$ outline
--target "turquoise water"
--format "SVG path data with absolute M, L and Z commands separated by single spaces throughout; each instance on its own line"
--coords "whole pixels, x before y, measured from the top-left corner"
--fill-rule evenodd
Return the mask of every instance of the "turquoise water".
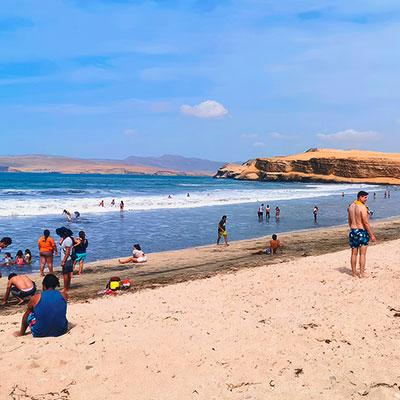
M 0 220 L 2 224 L 1 236 L 11 236 L 14 242 L 7 250 L 3 250 L 0 257 L 2 262 L 5 251 L 11 252 L 13 257 L 18 250 L 32 249 L 34 265 L 23 267 L 25 272 L 37 270 L 38 262 L 37 241 L 45 229 L 49 229 L 56 240 L 55 229 L 61 226 L 69 226 L 76 236 L 80 230 L 85 230 L 89 241 L 88 261 L 128 256 L 134 243 L 140 243 L 146 253 L 210 244 L 216 242 L 216 227 L 222 215 L 228 215 L 227 229 L 229 240 L 246 239 L 296 230 L 332 226 L 346 223 L 347 217 L 346 210 L 360 188 L 377 193 L 377 200 L 369 200 L 369 205 L 375 211 L 374 218 L 384 218 L 400 214 L 399 194 L 393 187 L 390 199 L 383 199 L 384 187 L 369 185 L 252 182 L 213 179 L 209 177 L 180 177 L 112 175 L 80 175 L 0 173 Z M 278 221 L 273 218 L 259 222 L 256 210 L 261 202 L 270 205 L 271 209 L 280 206 L 281 216 Z M 68 222 L 66 216 L 61 214 L 64 209 L 80 212 L 81 217 Z M 314 223 L 312 211 L 315 204 L 320 210 L 318 224 Z M 122 199 L 126 208 L 121 213 L 118 205 Z M 105 202 L 105 207 L 98 207 L 101 200 Z M 114 207 L 110 205 L 112 198 L 117 203 Z M 9 267 L 0 269 L 3 273 L 8 271 Z

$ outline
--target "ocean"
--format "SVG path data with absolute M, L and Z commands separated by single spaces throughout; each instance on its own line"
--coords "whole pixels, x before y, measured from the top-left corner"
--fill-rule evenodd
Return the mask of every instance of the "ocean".
M 58 241 L 55 229 L 62 226 L 69 227 L 77 237 L 80 230 L 85 230 L 89 243 L 87 261 L 130 256 L 133 243 L 139 243 L 145 253 L 173 250 L 216 243 L 217 225 L 222 215 L 227 215 L 228 240 L 246 239 L 299 230 L 328 227 L 347 223 L 347 207 L 355 198 L 356 193 L 361 189 L 378 194 L 375 201 L 371 195 L 367 204 L 374 212 L 374 220 L 400 215 L 399 196 L 397 189 L 377 185 L 257 182 L 214 179 L 210 177 L 106 175 L 73 175 L 17 173 L 0 173 L 0 205 L 1 237 L 10 236 L 14 243 L 0 253 L 0 262 L 4 261 L 4 252 L 9 251 L 14 258 L 17 251 L 28 248 L 32 251 L 33 261 L 32 266 L 16 267 L 0 267 L 3 274 L 13 270 L 32 272 L 38 271 L 39 261 L 37 242 L 44 229 L 49 229 L 53 238 Z M 271 219 L 258 221 L 257 210 L 261 202 L 271 206 Z M 69 221 L 61 212 L 65 209 L 80 212 L 80 218 Z M 278 205 L 281 210 L 280 219 L 275 221 L 273 209 Z M 314 223 L 313 206 L 319 207 L 318 222 Z M 119 204 L 122 199 L 126 205 L 124 211 L 120 213 Z M 391 189 L 391 198 L 384 199 L 384 192 Z M 115 198 L 115 206 L 111 206 L 111 200 Z M 103 199 L 105 207 L 98 206 Z M 59 265 L 57 258 L 54 265 Z

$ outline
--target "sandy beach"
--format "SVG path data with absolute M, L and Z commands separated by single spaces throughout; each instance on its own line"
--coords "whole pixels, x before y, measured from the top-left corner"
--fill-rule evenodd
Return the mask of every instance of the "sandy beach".
M 2 309 L 2 329 L 0 398 L 23 399 L 199 399 L 351 399 L 361 398 L 382 399 L 400 398 L 398 371 L 400 364 L 398 350 L 400 342 L 399 327 L 400 306 L 397 293 L 400 226 L 399 218 L 374 222 L 372 226 L 378 241 L 368 249 L 367 271 L 371 276 L 365 280 L 351 279 L 346 227 L 300 232 L 281 236 L 285 252 L 275 257 L 251 254 L 266 247 L 267 238 L 235 242 L 227 248 L 211 246 L 148 255 L 148 264 L 140 266 L 117 266 L 115 259 L 88 265 L 84 275 L 73 278 L 68 317 L 72 329 L 60 338 L 35 339 L 30 334 L 16 339 L 12 333 L 18 329 L 24 309 L 12 303 Z M 113 274 L 131 280 L 134 286 L 126 293 L 100 296 L 96 294 Z M 0 290 L 4 290 L 7 279 L 2 279 Z M 37 276 L 33 278 L 38 283 L 42 280 Z

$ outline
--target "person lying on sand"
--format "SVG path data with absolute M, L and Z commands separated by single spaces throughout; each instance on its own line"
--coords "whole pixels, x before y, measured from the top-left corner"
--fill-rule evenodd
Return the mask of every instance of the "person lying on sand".
M 20 330 L 14 333 L 15 336 L 23 336 L 29 326 L 34 337 L 57 337 L 67 332 L 68 326 L 66 315 L 68 295 L 66 292 L 62 292 L 55 290 L 60 284 L 58 278 L 53 274 L 47 274 L 42 281 L 43 291 L 33 296 L 27 305 L 27 309 L 23 316 Z
M 132 262 L 135 263 L 142 263 L 147 261 L 147 257 L 146 256 L 141 249 L 141 246 L 138 244 L 134 244 L 133 248 L 133 252 L 132 257 L 127 258 L 123 259 L 118 259 L 119 263 L 123 264 Z
M 34 282 L 30 280 L 27 276 L 23 275 L 18 275 L 15 273 L 11 273 L 8 277 L 8 283 L 4 299 L 1 303 L 1 305 L 5 305 L 7 303 L 10 293 L 19 300 L 18 305 L 23 303 L 25 299 L 34 295 L 36 291 L 36 286 Z

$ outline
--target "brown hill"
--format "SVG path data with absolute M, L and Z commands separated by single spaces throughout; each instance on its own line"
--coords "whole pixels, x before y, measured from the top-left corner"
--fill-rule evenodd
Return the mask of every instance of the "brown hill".
M 122 161 L 104 160 L 87 160 L 75 158 L 40 155 L 25 155 L 21 156 L 0 156 L 0 172 L 21 172 L 79 174 L 106 174 L 157 175 L 198 175 L 194 173 L 186 173 L 174 171 L 166 169 L 151 167 L 134 165 L 130 165 Z
M 383 153 L 368 151 L 351 150 L 347 151 L 330 149 L 309 149 L 308 151 L 296 155 L 284 156 L 279 156 L 271 158 L 259 158 L 248 161 L 242 165 L 234 164 L 227 164 L 218 170 L 215 178 L 229 178 L 243 180 L 278 181 L 315 182 L 340 182 L 363 183 L 394 184 L 400 184 L 400 153 Z

